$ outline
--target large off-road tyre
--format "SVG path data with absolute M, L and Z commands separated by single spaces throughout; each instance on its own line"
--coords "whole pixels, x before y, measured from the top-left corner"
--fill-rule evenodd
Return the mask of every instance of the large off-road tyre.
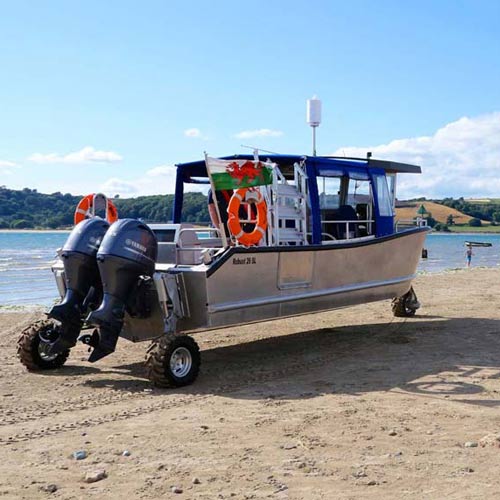
M 22 333 L 18 341 L 17 354 L 22 364 L 30 371 L 46 370 L 55 369 L 62 367 L 66 361 L 70 353 L 69 348 L 58 353 L 48 353 L 49 342 L 43 340 L 40 335 L 45 338 L 57 337 L 59 326 L 49 320 L 41 320 L 27 327 Z
M 201 360 L 199 348 L 194 339 L 186 335 L 176 336 L 172 334 L 167 334 L 153 343 L 148 350 L 145 363 L 148 378 L 156 387 L 179 387 L 188 385 L 194 382 L 198 375 L 200 367 Z
M 395 298 L 392 303 L 392 312 L 395 317 L 413 317 L 420 306 L 417 300 L 415 293 L 412 287 L 406 294 L 401 297 Z

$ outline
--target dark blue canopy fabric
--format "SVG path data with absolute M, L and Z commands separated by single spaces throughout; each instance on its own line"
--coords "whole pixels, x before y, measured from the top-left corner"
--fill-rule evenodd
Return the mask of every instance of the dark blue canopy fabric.
M 344 176 L 357 180 L 369 180 L 373 182 L 375 176 L 385 176 L 386 172 L 397 173 L 420 173 L 421 169 L 417 166 L 368 158 L 363 159 L 319 156 L 260 154 L 262 160 L 269 161 L 277 164 L 285 175 L 292 175 L 294 164 L 304 161 L 308 179 L 309 197 L 312 220 L 312 235 L 313 243 L 319 244 L 321 240 L 321 221 L 319 203 L 319 194 L 316 180 L 317 176 Z M 184 183 L 208 183 L 208 177 L 205 160 L 201 160 L 193 162 L 177 164 L 176 188 L 173 212 L 173 223 L 181 223 L 184 188 Z M 383 217 L 378 214 L 379 210 L 377 195 L 374 200 L 377 236 L 387 234 L 393 230 L 393 217 Z M 225 160 L 253 160 L 255 155 L 235 155 L 219 158 Z
M 421 173 L 420 167 L 402 163 L 372 159 L 345 158 L 328 156 L 286 155 L 269 154 L 271 155 L 262 154 L 260 158 L 276 163 L 282 168 L 287 166 L 292 167 L 294 163 L 306 160 L 306 164 L 312 164 L 318 175 L 328 175 L 326 172 L 337 169 L 346 172 L 342 175 L 348 175 L 347 171 L 352 174 L 351 177 L 354 178 L 357 171 L 364 180 L 367 170 L 373 168 L 380 168 L 387 171 L 405 173 Z M 183 182 L 190 183 L 200 183 L 200 178 L 208 178 L 206 167 L 205 160 L 199 160 L 197 161 L 177 164 L 177 175 L 181 177 Z M 222 157 L 219 159 L 228 160 L 242 159 L 245 160 L 253 160 L 255 156 L 242 154 Z M 319 174 L 320 170 L 325 172 L 325 174 Z
M 360 179 L 368 179 L 368 160 L 362 160 L 326 157 L 310 157 L 302 155 L 268 155 L 262 154 L 261 159 L 275 163 L 282 169 L 289 167 L 292 171 L 294 163 L 299 163 L 305 160 L 305 168 L 310 179 L 314 178 L 318 175 L 329 175 L 334 176 L 341 172 L 341 175 L 349 175 L 348 172 L 353 172 L 353 178 Z M 208 179 L 205 159 L 192 162 L 177 164 L 177 172 L 175 198 L 173 210 L 173 220 L 175 224 L 181 221 L 183 197 L 184 192 L 183 183 L 204 183 L 203 179 Z M 237 159 L 246 160 L 254 160 L 254 154 L 249 155 L 235 155 L 219 158 L 225 160 L 233 160 Z M 312 191 L 311 195 L 314 201 L 316 196 Z

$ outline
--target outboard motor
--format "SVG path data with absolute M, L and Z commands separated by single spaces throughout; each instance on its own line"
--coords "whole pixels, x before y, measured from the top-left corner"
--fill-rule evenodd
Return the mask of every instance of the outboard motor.
M 109 227 L 109 222 L 97 217 L 82 221 L 74 227 L 63 247 L 60 256 L 63 262 L 66 288 L 66 293 L 61 303 L 52 307 L 47 315 L 61 322 L 63 327 L 61 335 L 53 345 L 51 351 L 54 352 L 72 347 L 76 344 L 77 338 L 81 328 L 82 315 L 85 311 L 87 302 L 91 299 L 90 295 L 100 289 L 100 278 L 96 258 L 97 252 L 105 234 Z
M 97 260 L 104 293 L 102 302 L 97 310 L 90 313 L 87 319 L 88 323 L 97 326 L 99 330 L 98 338 L 94 338 L 88 343 L 95 348 L 89 358 L 89 362 L 94 362 L 113 352 L 123 325 L 124 316 L 129 300 L 133 296 L 142 276 L 153 276 L 157 254 L 157 239 L 153 232 L 147 225 L 136 219 L 123 219 L 114 223 L 106 234 L 97 254 Z

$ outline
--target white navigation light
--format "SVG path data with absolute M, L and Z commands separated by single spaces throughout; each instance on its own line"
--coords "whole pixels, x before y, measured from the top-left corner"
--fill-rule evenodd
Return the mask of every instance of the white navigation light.
M 307 99 L 307 123 L 312 127 L 316 127 L 320 125 L 321 121 L 321 101 L 315 96 L 311 99 Z

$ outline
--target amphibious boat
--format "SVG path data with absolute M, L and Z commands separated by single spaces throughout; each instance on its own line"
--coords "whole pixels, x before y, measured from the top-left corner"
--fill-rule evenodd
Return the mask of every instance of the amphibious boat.
M 86 208 L 85 219 L 76 225 L 53 268 L 62 301 L 48 312 L 49 319 L 23 331 L 19 345 L 19 356 L 28 369 L 61 367 L 78 338 L 91 348 L 90 361 L 95 361 L 114 351 L 119 336 L 135 342 L 153 340 L 146 362 L 150 379 L 157 386 L 181 386 L 193 382 L 198 375 L 200 356 L 196 341 L 186 334 L 315 312 L 393 298 L 394 315 L 412 316 L 419 306 L 412 285 L 428 228 L 417 227 L 396 231 L 394 210 L 397 175 L 422 172 L 419 166 L 373 159 L 345 158 L 327 156 L 261 155 L 255 153 L 178 164 L 172 222 L 149 224 L 133 219 L 120 219 L 109 225 L 116 217 L 116 210 L 110 210 L 112 217 L 93 217 L 92 199 Z M 218 196 L 212 196 L 218 215 L 216 226 L 197 227 L 183 221 L 183 199 L 185 187 L 193 183 L 211 185 L 212 191 L 229 191 L 225 205 Z

